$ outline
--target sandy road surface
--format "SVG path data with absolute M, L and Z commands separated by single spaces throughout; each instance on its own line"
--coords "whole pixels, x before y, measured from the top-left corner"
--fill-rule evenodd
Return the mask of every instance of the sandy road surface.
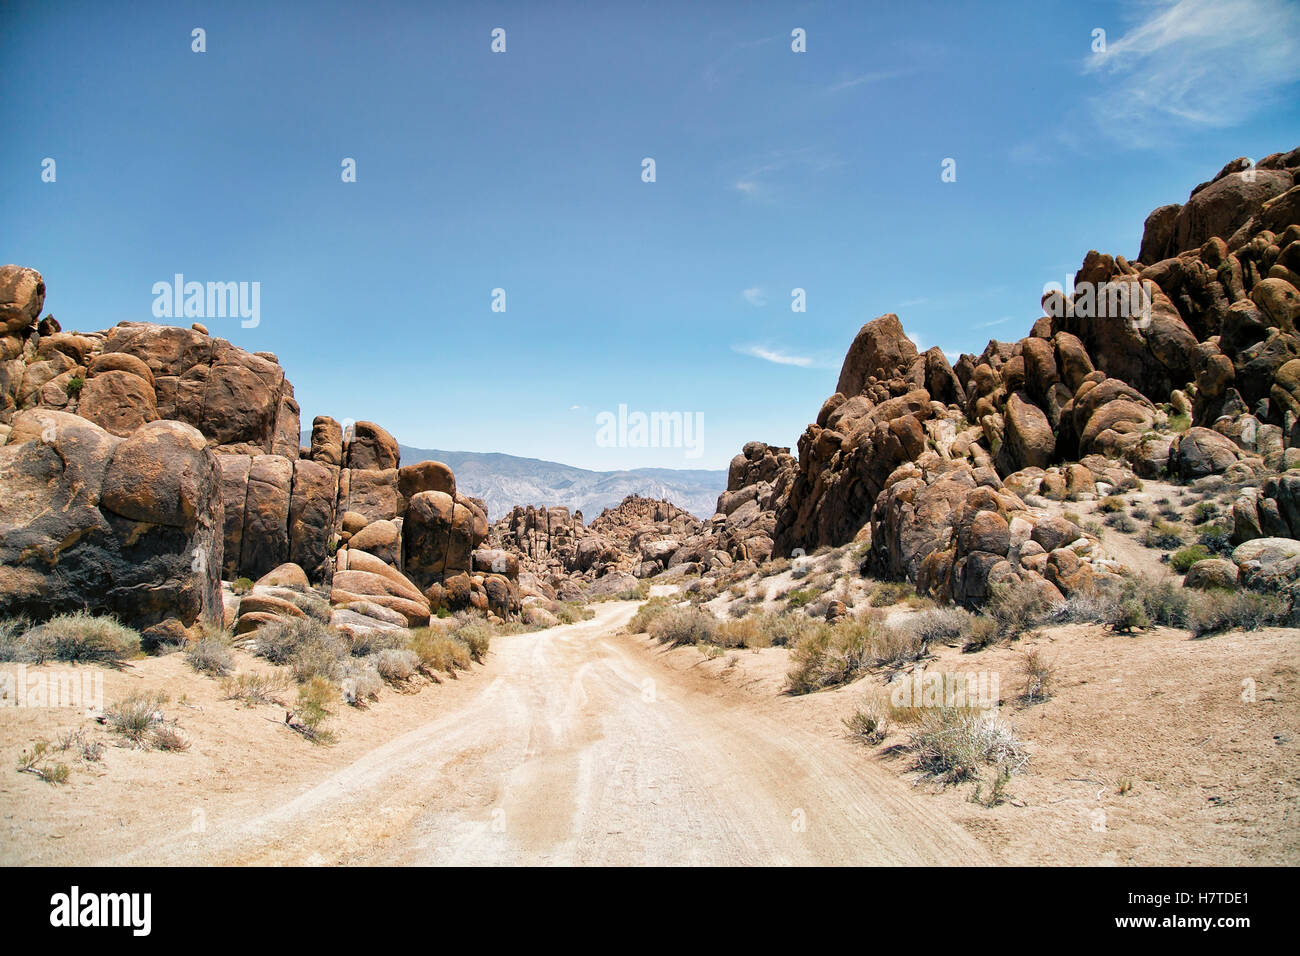
M 460 707 L 376 748 L 291 800 L 225 822 L 200 845 L 190 841 L 146 844 L 111 862 L 252 864 L 870 864 L 985 863 L 990 858 L 968 833 L 937 814 L 888 771 L 851 759 L 851 744 L 803 729 L 781 715 L 783 701 L 760 702 L 711 678 L 668 668 L 643 646 L 618 633 L 638 605 L 624 602 L 600 605 L 589 622 L 495 640 L 482 688 Z

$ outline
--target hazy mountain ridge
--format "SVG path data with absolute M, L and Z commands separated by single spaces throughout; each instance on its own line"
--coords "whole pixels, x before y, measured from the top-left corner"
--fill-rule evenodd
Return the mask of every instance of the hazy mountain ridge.
M 665 498 L 704 520 L 714 515 L 717 498 L 726 487 L 726 470 L 648 468 L 600 472 L 549 461 L 495 453 L 482 453 L 418 448 L 400 445 L 402 464 L 412 464 L 431 459 L 442 462 L 454 470 L 458 490 L 486 501 L 490 520 L 498 520 L 516 505 L 560 505 L 582 512 L 588 521 L 605 509 L 615 507 L 631 493 L 658 499 Z

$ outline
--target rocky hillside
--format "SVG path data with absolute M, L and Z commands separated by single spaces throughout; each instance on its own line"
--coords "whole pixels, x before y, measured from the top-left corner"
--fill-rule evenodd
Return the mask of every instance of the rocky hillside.
M 716 500 L 726 483 L 725 471 L 647 468 L 622 471 L 593 471 L 554 462 L 496 453 L 479 453 L 400 447 L 403 460 L 413 463 L 428 460 L 442 461 L 455 471 L 460 486 L 466 493 L 483 500 L 491 520 L 498 520 L 518 504 L 533 502 L 591 514 L 616 506 L 628 496 L 670 500 L 698 517 L 705 518 L 713 514 Z
M 836 388 L 798 441 L 798 454 L 751 441 L 733 461 L 714 515 L 698 527 L 665 528 L 658 519 L 641 518 L 643 533 L 621 537 L 579 571 L 588 577 L 610 571 L 644 577 L 682 570 L 715 575 L 735 564 L 803 554 L 860 540 L 868 548 L 864 572 L 912 581 L 922 592 L 972 605 L 982 602 L 997 582 L 1027 581 L 1051 603 L 1125 570 L 1078 525 L 1033 507 L 1032 501 L 1096 496 L 1166 474 L 1182 482 L 1219 474 L 1243 487 L 1234 509 L 1234 542 L 1300 530 L 1300 514 L 1285 519 L 1293 477 L 1269 478 L 1300 462 L 1300 185 L 1300 148 L 1250 164 L 1236 159 L 1194 190 L 1185 204 L 1160 207 L 1147 220 L 1138 261 L 1092 250 L 1085 258 L 1070 291 L 1047 294 L 1027 336 L 1015 342 L 991 341 L 981 355 L 964 355 L 952 365 L 937 347 L 920 354 L 893 313 L 864 324 L 848 349 Z M 517 511 L 499 542 L 508 549 L 531 549 L 547 520 L 562 531 L 560 548 L 570 547 L 570 517 Z

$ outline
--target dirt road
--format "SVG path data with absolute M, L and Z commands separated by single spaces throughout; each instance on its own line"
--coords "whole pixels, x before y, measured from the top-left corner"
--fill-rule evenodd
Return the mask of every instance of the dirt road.
M 807 731 L 780 717 L 780 700 L 767 705 L 714 679 L 668 667 L 634 639 L 618 634 L 637 606 L 627 602 L 598 605 L 593 621 L 495 640 L 482 687 L 451 712 L 373 750 L 290 801 L 211 827 L 206 839 L 147 843 L 110 862 L 354 864 L 909 864 L 989 862 L 985 852 L 967 833 L 934 813 L 889 771 L 860 762 L 845 766 L 853 751 L 848 742 Z

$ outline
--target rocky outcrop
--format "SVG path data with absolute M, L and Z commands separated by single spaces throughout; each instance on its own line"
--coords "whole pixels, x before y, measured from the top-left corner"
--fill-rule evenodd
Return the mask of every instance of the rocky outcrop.
M 61 411 L 35 409 L 17 413 L 0 458 L 0 616 L 25 615 L 39 620 L 59 612 L 90 608 L 114 613 L 127 623 L 143 628 L 173 618 L 188 627 L 201 618 L 221 621 L 220 576 L 222 552 L 221 475 L 216 458 L 199 431 L 182 423 L 164 420 L 145 424 L 123 439 L 87 420 Z

